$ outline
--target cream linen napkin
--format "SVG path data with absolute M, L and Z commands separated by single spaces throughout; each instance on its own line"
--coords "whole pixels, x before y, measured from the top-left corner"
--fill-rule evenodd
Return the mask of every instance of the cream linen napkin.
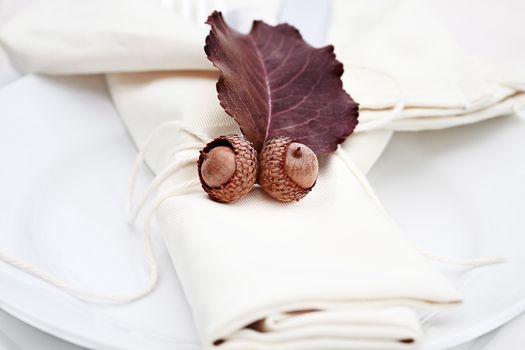
M 213 202 L 199 189 L 189 189 L 182 195 L 169 195 L 173 188 L 196 176 L 194 163 L 172 176 L 160 191 L 158 216 L 161 229 L 191 307 L 204 349 L 410 349 L 419 347 L 422 336 L 416 308 L 440 308 L 458 303 L 459 297 L 456 291 L 403 237 L 398 228 L 384 211 L 361 173 L 343 153 L 321 158 L 320 175 L 315 190 L 299 203 L 282 204 L 268 197 L 259 187 L 231 206 Z M 212 136 L 238 131 L 224 113 L 209 114 L 210 106 L 202 104 L 193 118 L 183 119 L 184 125 Z M 192 137 L 179 134 L 174 130 L 165 130 L 175 141 L 174 149 L 191 141 Z M 163 158 L 169 163 L 177 160 L 177 154 L 168 152 Z M 132 104 L 120 108 L 133 108 Z
M 363 1 L 335 0 L 330 41 L 336 44 L 338 57 L 345 63 L 346 73 L 343 78 L 345 86 L 361 104 L 362 110 L 374 112 L 361 114 L 361 123 L 389 112 L 383 110 L 394 106 L 399 98 L 399 93 L 388 77 L 359 67 L 373 68 L 388 73 L 397 80 L 405 102 L 404 108 L 386 128 L 396 130 L 412 130 L 437 129 L 471 123 L 497 116 L 508 114 L 525 107 L 525 71 L 516 72 L 509 68 L 487 63 L 465 55 L 452 36 L 439 20 L 435 17 L 425 1 L 410 0 L 404 1 L 382 1 L 373 4 Z
M 223 205 L 210 201 L 200 190 L 190 189 L 185 195 L 171 196 L 160 203 L 158 214 L 160 225 L 192 309 L 205 349 L 405 349 L 417 347 L 421 339 L 421 330 L 414 308 L 422 306 L 445 306 L 460 302 L 455 289 L 408 243 L 382 208 L 360 172 L 343 151 L 321 159 L 320 177 L 315 190 L 301 202 L 289 205 L 274 202 L 257 189 L 236 204 Z M 21 70 L 53 74 L 136 72 L 166 70 L 170 72 L 108 74 L 108 84 L 116 105 L 135 142 L 141 146 L 150 132 L 163 121 L 177 120 L 211 137 L 238 130 L 218 105 L 214 86 L 217 76 L 201 50 L 207 29 L 177 12 L 170 12 L 152 2 L 138 1 L 99 1 L 52 0 L 39 3 L 15 18 L 0 30 L 0 41 Z M 364 1 L 333 1 L 334 22 L 329 35 L 346 67 L 345 86 L 361 103 L 362 130 L 380 125 L 390 129 L 413 129 L 451 126 L 500 115 L 511 111 L 520 95 L 517 82 L 504 87 L 502 81 L 490 82 L 486 69 L 470 71 L 472 61 L 457 51 L 452 51 L 449 37 L 420 3 L 409 1 L 395 3 L 386 1 L 370 9 L 364 6 Z M 343 145 L 366 171 L 388 141 L 389 131 L 360 132 Z M 146 160 L 157 174 L 176 159 L 173 149 L 193 139 L 168 129 L 154 140 Z M 163 197 L 182 181 L 196 178 L 195 166 L 188 166 L 172 176 L 162 187 L 157 196 Z M 260 2 L 250 5 L 274 14 L 279 2 Z M 226 2 L 224 10 L 233 9 L 241 2 Z M 393 105 L 406 107 L 401 113 L 392 113 Z M 458 55 L 448 60 L 443 58 L 443 53 Z

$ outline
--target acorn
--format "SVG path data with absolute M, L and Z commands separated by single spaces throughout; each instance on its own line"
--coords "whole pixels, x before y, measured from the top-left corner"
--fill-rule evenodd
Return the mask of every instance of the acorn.
M 258 181 L 261 186 L 270 196 L 284 202 L 298 201 L 308 194 L 314 186 L 316 182 L 318 173 L 318 161 L 314 152 L 307 146 L 298 142 L 291 138 L 280 136 L 268 140 L 264 145 L 259 158 L 259 172 Z
M 235 201 L 242 197 L 250 191 L 256 182 L 258 165 L 257 160 L 257 153 L 252 143 L 242 136 L 234 135 L 229 135 L 225 136 L 221 136 L 208 143 L 200 152 L 198 163 L 198 173 L 202 187 L 212 200 L 225 203 Z

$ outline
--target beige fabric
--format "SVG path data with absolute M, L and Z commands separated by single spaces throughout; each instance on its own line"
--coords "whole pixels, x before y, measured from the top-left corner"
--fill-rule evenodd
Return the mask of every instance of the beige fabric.
M 419 346 L 422 336 L 415 309 L 444 307 L 460 302 L 459 296 L 453 287 L 404 239 L 397 226 L 383 210 L 360 172 L 350 161 L 335 155 L 321 159 L 321 172 L 315 190 L 298 203 L 282 204 L 270 198 L 258 187 L 237 203 L 226 205 L 210 201 L 199 188 L 182 195 L 174 195 L 161 202 L 158 215 L 167 245 L 193 311 L 196 323 L 204 348 L 237 349 L 411 349 Z M 166 196 L 174 185 L 195 177 L 195 168 L 191 165 L 171 179 L 160 192 L 158 196 Z M 214 128 L 212 117 L 201 124 L 209 124 L 210 128 L 200 128 L 211 136 L 229 130 Z

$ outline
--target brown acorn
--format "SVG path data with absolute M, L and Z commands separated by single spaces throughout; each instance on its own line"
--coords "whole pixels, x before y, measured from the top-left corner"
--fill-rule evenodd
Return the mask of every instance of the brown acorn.
M 200 156 L 198 162 L 198 173 L 202 187 L 208 194 L 211 199 L 220 202 L 231 202 L 237 200 L 250 191 L 256 182 L 258 165 L 257 162 L 257 154 L 252 143 L 242 136 L 234 135 L 227 135 L 218 137 L 206 145 L 200 152 Z
M 287 137 L 276 137 L 267 141 L 264 145 L 259 158 L 259 171 L 258 182 L 269 195 L 281 201 L 285 202 L 298 201 L 311 191 L 316 182 L 318 173 L 318 161 L 314 152 L 308 147 L 303 144 L 296 142 L 291 138 Z

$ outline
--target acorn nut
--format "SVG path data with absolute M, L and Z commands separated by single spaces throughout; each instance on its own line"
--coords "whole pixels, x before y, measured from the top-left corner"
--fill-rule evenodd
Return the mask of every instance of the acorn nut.
M 291 138 L 287 137 L 276 137 L 267 141 L 263 147 L 259 160 L 259 173 L 258 182 L 269 195 L 281 201 L 285 202 L 298 201 L 311 191 L 316 182 L 318 173 L 318 161 L 316 155 L 310 148 L 303 144 L 296 142 Z
M 228 135 L 219 137 L 207 144 L 200 152 L 198 163 L 198 173 L 202 187 L 212 200 L 225 203 L 235 201 L 242 197 L 251 190 L 255 183 L 257 178 L 257 154 L 252 143 L 242 136 L 234 135 Z

